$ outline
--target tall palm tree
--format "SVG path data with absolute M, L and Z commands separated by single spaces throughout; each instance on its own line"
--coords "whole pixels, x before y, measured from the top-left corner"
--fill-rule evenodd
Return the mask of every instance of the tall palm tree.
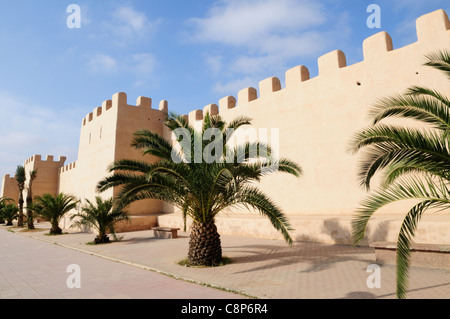
M 15 177 L 16 180 L 18 184 L 19 194 L 19 198 L 18 202 L 19 208 L 18 223 L 18 227 L 23 227 L 24 223 L 23 212 L 24 201 L 23 197 L 23 193 L 25 186 L 26 178 L 26 174 L 24 166 L 18 166 L 16 170 Z
M 35 229 L 33 221 L 34 217 L 33 216 L 33 212 L 31 208 L 33 200 L 32 193 L 32 186 L 33 182 L 37 176 L 37 169 L 35 170 L 30 171 L 29 177 L 28 190 L 26 199 L 27 213 L 27 225 L 29 230 Z
M 352 142 L 351 151 L 356 152 L 364 148 L 364 159 L 360 167 L 360 183 L 369 190 L 372 178 L 379 171 L 384 172 L 380 189 L 368 196 L 362 203 L 357 216 L 353 221 L 353 235 L 355 243 L 359 243 L 364 237 L 368 221 L 377 210 L 391 203 L 403 200 L 414 199 L 418 201 L 407 213 L 403 221 L 398 235 L 396 257 L 397 268 L 396 273 L 397 278 L 396 289 L 397 298 L 406 298 L 409 268 L 411 252 L 410 248 L 419 221 L 427 209 L 446 210 L 450 207 L 450 98 L 430 88 L 414 86 L 408 89 L 405 94 L 383 99 L 372 108 L 373 125 L 357 133 Z M 450 52 L 437 52 L 426 56 L 426 65 L 443 71 L 450 81 Z M 410 119 L 423 124 L 422 128 L 380 123 L 384 119 L 394 117 Z
M 3 206 L 0 212 L 0 215 L 5 219 L 7 223 L 6 226 L 13 226 L 13 220 L 17 218 L 18 218 L 18 216 L 19 208 L 14 204 L 8 204 L 4 206 Z
M 42 196 L 38 196 L 35 198 L 35 202 L 31 207 L 35 214 L 50 222 L 51 226 L 50 235 L 58 235 L 62 234 L 62 230 L 59 226 L 59 223 L 62 217 L 71 210 L 76 208 L 79 202 L 72 196 L 61 193 L 56 196 L 49 194 L 45 194 Z
M 115 206 L 112 198 L 104 200 L 99 195 L 95 199 L 95 204 L 86 199 L 87 205 L 82 207 L 82 213 L 71 216 L 71 221 L 75 218 L 80 218 L 72 224 L 72 227 L 79 226 L 86 226 L 93 227 L 98 231 L 98 235 L 93 242 L 96 244 L 110 243 L 110 240 L 107 234 L 108 230 L 111 234 L 115 235 L 115 231 L 114 227 L 117 222 L 125 220 L 129 220 L 127 212 L 119 207 Z
M 262 177 L 274 172 L 284 172 L 299 176 L 302 168 L 287 159 L 270 160 L 271 150 L 270 146 L 257 142 L 247 142 L 243 145 L 232 147 L 229 142 L 233 134 L 239 127 L 251 124 L 250 119 L 245 117 L 238 118 L 227 125 L 219 115 L 204 115 L 202 131 L 196 131 L 188 122 L 186 118 L 175 114 L 171 114 L 165 122 L 166 126 L 178 135 L 178 142 L 185 146 L 180 150 L 158 134 L 147 130 L 136 131 L 132 146 L 138 149 L 144 149 L 143 154 L 160 157 L 160 161 L 152 164 L 143 161 L 129 160 L 120 160 L 112 164 L 108 170 L 115 173 L 98 182 L 98 191 L 104 191 L 113 187 L 121 186 L 118 198 L 124 205 L 142 199 L 158 199 L 171 203 L 182 211 L 184 222 L 189 215 L 193 221 L 190 237 L 188 260 L 191 265 L 215 266 L 222 261 L 221 241 L 215 223 L 215 217 L 225 209 L 234 207 L 253 208 L 266 217 L 291 246 L 293 241 L 289 233 L 291 229 L 287 219 L 276 204 L 251 183 L 260 181 Z M 215 132 L 213 142 L 209 143 L 202 138 L 209 132 Z M 201 156 L 206 153 L 216 157 L 212 162 L 209 156 Z M 215 145 L 214 152 L 207 153 L 211 150 L 211 144 Z

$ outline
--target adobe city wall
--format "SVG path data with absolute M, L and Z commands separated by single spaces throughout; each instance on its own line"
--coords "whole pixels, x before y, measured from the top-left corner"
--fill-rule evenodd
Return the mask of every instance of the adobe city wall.
M 199 126 L 205 113 L 220 114 L 227 122 L 242 114 L 253 118 L 253 128 L 279 129 L 279 155 L 297 162 L 305 172 L 301 178 L 281 174 L 265 177 L 259 186 L 285 211 L 294 229 L 291 234 L 295 240 L 309 240 L 330 243 L 350 243 L 351 220 L 360 202 L 368 194 L 358 186 L 357 171 L 360 158 L 347 153 L 348 144 L 354 133 L 369 124 L 368 110 L 377 99 L 402 92 L 412 85 L 426 86 L 450 95 L 448 81 L 440 72 L 422 65 L 425 54 L 450 47 L 450 23 L 447 15 L 442 9 L 418 18 L 416 25 L 418 42 L 394 50 L 391 37 L 383 31 L 365 40 L 363 44 L 364 60 L 352 65 L 347 65 L 345 53 L 338 49 L 318 58 L 319 75 L 311 79 L 307 66 L 298 66 L 287 71 L 284 88 L 278 78 L 271 77 L 260 82 L 258 88 L 245 88 L 237 93 L 237 98 L 230 96 L 186 115 L 190 123 Z M 139 97 L 135 106 L 128 105 L 126 93 L 117 93 L 82 119 L 77 162 L 58 167 L 57 191 L 92 200 L 97 194 L 95 190 L 97 183 L 108 174 L 107 168 L 113 161 L 124 158 L 142 159 L 141 153 L 129 147 L 136 129 L 150 129 L 170 139 L 172 133 L 162 124 L 168 112 L 167 101 L 161 101 L 158 109 L 153 109 L 151 98 Z M 232 212 L 225 212 L 216 219 L 221 234 L 229 234 L 270 238 L 281 238 L 267 220 L 254 213 L 236 209 Z M 148 229 L 157 224 L 164 226 L 182 226 L 181 214 L 169 204 L 150 200 L 134 204 L 129 211 L 132 217 L 132 225 L 121 225 L 120 230 Z M 367 241 L 394 241 L 403 215 L 410 206 L 407 202 L 388 207 L 377 213 L 369 224 Z M 448 214 L 425 215 L 418 230 L 417 241 L 423 243 L 448 243 L 450 239 L 448 232 L 450 221 Z M 11 191 L 11 178 L 5 176 L 2 194 Z M 117 195 L 116 189 L 101 194 L 105 197 Z M 66 217 L 62 225 L 67 227 L 71 224 Z
M 395 94 L 403 93 L 409 86 L 418 85 L 429 87 L 450 95 L 448 81 L 439 71 L 423 66 L 424 55 L 437 50 L 450 49 L 450 23 L 447 15 L 442 9 L 418 18 L 416 25 L 418 41 L 407 46 L 394 50 L 392 39 L 386 32 L 381 32 L 366 39 L 363 44 L 364 61 L 348 66 L 344 52 L 337 50 L 318 58 L 319 75 L 311 79 L 307 67 L 298 66 L 287 71 L 284 89 L 277 77 L 271 77 L 260 82 L 258 88 L 246 88 L 238 92 L 237 99 L 232 96 L 226 97 L 202 110 L 192 111 L 189 115 L 190 123 L 200 121 L 208 109 L 218 110 L 223 119 L 229 121 L 238 115 L 246 115 L 253 119 L 253 125 L 257 128 L 279 128 L 280 155 L 295 161 L 301 165 L 305 175 L 298 179 L 288 175 L 278 174 L 264 178 L 259 186 L 286 212 L 294 229 L 293 237 L 298 240 L 308 240 L 349 243 L 351 239 L 351 220 L 360 202 L 368 194 L 358 186 L 357 171 L 360 157 L 351 155 L 347 151 L 350 139 L 356 132 L 369 124 L 368 111 L 377 99 Z M 236 214 L 226 214 L 217 221 L 219 230 L 225 233 L 240 235 L 252 234 L 256 236 L 280 238 L 267 221 L 256 215 L 250 215 L 240 212 Z M 400 203 L 379 211 L 369 225 L 368 240 L 395 240 L 403 214 L 411 207 L 409 203 Z M 432 243 L 449 242 L 450 238 L 446 233 L 450 223 L 450 215 L 443 217 L 439 215 L 425 216 L 416 240 Z M 175 213 L 159 217 L 160 224 L 176 226 L 182 225 Z

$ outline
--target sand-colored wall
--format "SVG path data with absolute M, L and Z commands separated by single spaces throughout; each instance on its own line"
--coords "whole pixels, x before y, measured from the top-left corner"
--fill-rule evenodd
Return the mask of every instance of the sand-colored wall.
M 307 67 L 298 66 L 287 71 L 284 86 L 278 78 L 272 77 L 261 81 L 258 88 L 246 88 L 237 93 L 237 97 L 230 96 L 221 99 L 217 105 L 209 105 L 203 110 L 192 111 L 189 115 L 190 123 L 197 125 L 207 111 L 218 106 L 220 115 L 228 122 L 239 115 L 246 115 L 253 119 L 254 128 L 279 129 L 279 143 L 280 155 L 296 162 L 303 168 L 304 175 L 298 179 L 288 175 L 278 174 L 264 178 L 260 186 L 285 212 L 296 230 L 292 233 L 297 240 L 316 239 L 327 242 L 336 242 L 336 238 L 345 237 L 344 241 L 349 242 L 350 234 L 350 216 L 354 214 L 360 202 L 368 193 L 358 185 L 357 173 L 361 156 L 350 154 L 347 150 L 352 136 L 359 130 L 370 124 L 368 114 L 370 107 L 380 98 L 403 93 L 408 87 L 416 85 L 429 87 L 450 96 L 448 80 L 442 73 L 432 68 L 423 66 L 425 54 L 450 48 L 450 23 L 447 15 L 442 9 L 423 16 L 417 20 L 418 41 L 410 45 L 393 50 L 392 38 L 385 32 L 379 32 L 363 42 L 364 61 L 347 66 L 345 53 L 339 50 L 328 53 L 318 59 L 319 75 L 311 79 Z M 250 234 L 258 236 L 277 237 L 269 223 L 261 221 L 258 227 L 252 220 L 260 218 L 257 214 L 250 215 L 234 210 L 235 214 L 226 214 L 217 221 L 222 232 L 241 235 Z M 398 222 L 412 204 L 407 202 L 387 207 L 379 212 L 386 215 L 387 220 Z M 163 225 L 181 226 L 180 214 L 161 216 L 160 221 Z M 388 238 L 395 240 L 395 227 Z M 450 224 L 448 216 L 445 220 L 447 228 Z M 334 221 L 325 225 L 324 220 Z M 312 221 L 318 224 L 311 228 Z M 432 240 L 450 240 L 441 238 Z
M 152 109 L 152 99 L 145 97 L 139 97 L 135 106 L 127 104 L 127 95 L 124 93 L 120 93 L 119 121 L 120 125 L 117 126 L 116 135 L 116 141 L 115 160 L 126 159 L 131 159 L 141 161 L 153 162 L 158 160 L 156 157 L 147 155 L 144 157 L 141 150 L 137 150 L 130 146 L 134 138 L 134 134 L 137 130 L 146 129 L 162 135 L 163 123 L 167 116 L 167 101 L 162 101 L 159 106 L 159 109 Z M 129 207 L 130 213 L 134 215 L 150 215 L 162 212 L 162 202 L 157 200 L 144 200 L 135 203 Z M 115 189 L 116 195 L 120 189 Z
M 50 155 L 44 160 L 41 155 L 34 155 L 25 161 L 24 166 L 26 174 L 26 186 L 24 194 L 24 200 L 26 197 L 29 189 L 30 173 L 31 171 L 36 170 L 37 174 L 32 186 L 32 192 L 33 198 L 37 196 L 41 196 L 48 193 L 54 196 L 58 194 L 59 190 L 59 172 L 60 168 L 65 164 L 66 157 L 61 157 L 56 161 L 53 156 Z
M 295 239 L 340 242 L 348 242 L 351 215 L 355 213 L 361 199 L 367 195 L 366 191 L 358 186 L 357 173 L 360 156 L 351 155 L 347 150 L 352 135 L 369 124 L 368 111 L 377 99 L 402 92 L 413 84 L 432 88 L 450 96 L 448 81 L 439 71 L 423 66 L 424 54 L 450 48 L 450 23 L 447 15 L 442 9 L 423 16 L 417 20 L 418 42 L 394 50 L 392 38 L 385 32 L 381 32 L 365 40 L 363 44 L 364 60 L 352 65 L 347 65 L 345 53 L 338 49 L 318 58 L 319 76 L 311 78 L 307 67 L 301 65 L 287 71 L 284 84 L 274 76 L 260 82 L 258 88 L 243 88 L 236 97 L 228 96 L 199 110 L 193 110 L 188 116 L 190 123 L 197 127 L 201 126 L 201 121 L 206 112 L 222 115 L 225 120 L 229 121 L 240 115 L 246 115 L 253 119 L 253 128 L 278 129 L 280 155 L 296 162 L 302 167 L 304 174 L 301 178 L 281 174 L 265 177 L 260 186 L 285 212 L 296 230 L 293 234 Z M 129 146 L 137 129 L 149 129 L 170 138 L 170 131 L 162 125 L 168 110 L 167 101 L 162 101 L 158 109 L 153 109 L 151 98 L 139 97 L 135 106 L 129 105 L 125 93 L 117 93 L 82 120 L 78 158 L 76 162 L 59 169 L 59 191 L 72 194 L 80 198 L 94 199 L 97 182 L 108 175 L 107 168 L 113 161 L 126 158 L 154 161 L 151 157 L 143 158 L 140 153 Z M 273 238 L 277 236 L 267 221 L 245 211 L 235 210 L 235 215 L 227 214 L 217 220 L 221 233 L 261 236 Z M 156 223 L 155 214 L 166 213 L 157 219 L 162 226 L 181 225 L 181 216 L 170 205 L 156 201 L 143 201 L 133 205 L 129 213 L 135 217 L 140 230 Z M 392 225 L 396 224 L 409 206 L 405 204 L 391 206 L 380 212 L 389 217 Z M 434 221 L 430 220 L 427 234 L 421 237 L 426 241 L 431 237 Z M 116 195 L 118 188 L 101 194 L 105 197 Z M 446 218 L 439 220 L 439 226 L 450 221 Z M 373 234 L 373 238 L 380 238 L 379 232 Z M 378 225 L 387 225 L 384 219 Z M 5 189 L 10 184 L 6 178 Z
M 66 193 L 74 195 L 84 203 L 84 199 L 93 200 L 96 195 L 105 198 L 116 196 L 119 190 L 118 188 L 108 190 L 102 193 L 98 193 L 96 188 L 99 181 L 109 175 L 108 167 L 115 161 L 121 159 L 136 159 L 150 161 L 157 160 L 153 157 L 142 158 L 141 151 L 134 150 L 131 146 L 134 132 L 139 129 L 148 129 L 162 134 L 162 123 L 167 115 L 167 102 L 162 101 L 159 109 L 152 109 L 152 100 L 145 97 L 139 97 L 135 105 L 128 105 L 127 96 L 123 91 L 114 95 L 111 100 L 104 101 L 101 107 L 96 108 L 82 120 L 78 156 L 77 161 L 63 168 L 60 173 L 60 191 Z M 132 223 L 122 223 L 117 226 L 117 231 L 148 229 L 157 224 L 155 213 L 160 213 L 162 209 L 162 202 L 154 200 L 136 202 L 128 208 Z M 66 219 L 65 224 L 69 226 L 70 222 Z
M 384 31 L 365 40 L 363 45 L 364 61 L 346 67 L 346 56 L 341 50 L 334 51 L 319 58 L 319 76 L 309 79 L 307 68 L 301 65 L 286 72 L 286 83 L 282 90 L 279 78 L 269 78 L 260 82 L 259 89 L 247 88 L 238 93 L 237 104 L 234 108 L 234 98 L 226 98 L 219 102 L 220 113 L 228 122 L 239 115 L 246 115 L 253 119 L 254 128 L 279 129 L 279 139 L 280 155 L 300 163 L 305 175 L 299 179 L 290 176 L 278 174 L 265 178 L 261 184 L 261 188 L 270 194 L 284 209 L 288 214 L 344 214 L 353 212 L 361 199 L 367 193 L 357 185 L 357 172 L 360 156 L 353 156 L 347 151 L 350 140 L 355 132 L 369 125 L 368 116 L 369 108 L 380 98 L 404 92 L 408 87 L 415 85 L 430 87 L 450 96 L 448 81 L 444 75 L 435 69 L 422 66 L 425 54 L 450 47 L 450 29 L 447 15 L 442 10 L 421 17 L 417 23 L 418 42 L 393 51 L 392 38 Z M 199 121 L 202 117 L 194 112 L 189 115 L 190 122 L 196 116 Z
M 15 203 L 18 203 L 19 195 L 18 187 L 17 182 L 14 177 L 12 177 L 8 174 L 3 177 L 3 178 L 0 196 L 2 198 L 6 198 L 14 200 Z

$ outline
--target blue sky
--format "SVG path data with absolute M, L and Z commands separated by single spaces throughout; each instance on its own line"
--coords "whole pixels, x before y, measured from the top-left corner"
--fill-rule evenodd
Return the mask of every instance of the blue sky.
M 224 0 L 217 1 L 195 0 L 130 0 L 126 1 L 0 0 L 0 176 L 14 173 L 16 167 L 33 154 L 68 156 L 68 163 L 76 160 L 81 119 L 116 92 L 127 92 L 130 104 L 134 104 L 138 96 L 150 96 L 156 105 L 163 99 L 168 100 L 170 111 L 184 114 L 230 95 L 236 96 L 239 90 L 249 86 L 258 87 L 258 82 L 270 76 L 278 76 L 283 83 L 285 71 L 297 65 L 307 65 L 312 76 L 317 75 L 317 57 L 338 48 L 346 53 L 348 65 L 362 60 L 362 43 L 365 38 L 380 31 L 386 31 L 392 36 L 395 49 L 416 41 L 415 20 L 422 15 L 438 9 L 443 9 L 450 13 L 449 0 L 398 0 L 394 1 L 336 0 Z M 370 29 L 365 22 L 370 14 L 365 11 L 370 3 L 381 7 L 381 29 Z M 70 14 L 65 11 L 70 4 L 77 4 L 81 9 L 81 29 L 69 29 L 66 22 Z

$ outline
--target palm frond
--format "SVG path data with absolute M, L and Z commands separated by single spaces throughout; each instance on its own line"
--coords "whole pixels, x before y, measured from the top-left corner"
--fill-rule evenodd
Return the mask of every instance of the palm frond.
M 448 100 L 437 92 L 418 87 L 413 87 L 408 90 L 407 95 L 400 95 L 384 99 L 375 104 L 369 113 L 372 119 L 374 125 L 378 123 L 382 120 L 394 116 L 418 120 L 431 125 L 441 130 L 446 131 L 450 131 L 450 104 Z
M 397 278 L 396 289 L 397 299 L 405 299 L 408 284 L 409 270 L 411 251 L 410 246 L 419 222 L 424 212 L 433 204 L 433 200 L 426 200 L 417 204 L 412 208 L 410 209 L 402 223 L 397 242 L 396 259 L 396 274 Z
M 401 162 L 405 166 L 407 162 L 411 165 L 420 165 L 420 162 L 429 167 L 433 165 L 437 168 L 442 170 L 450 171 L 450 154 L 448 144 L 439 133 L 433 132 L 423 132 L 417 129 L 403 128 L 385 125 L 380 124 L 357 133 L 351 143 L 351 151 L 355 152 L 364 147 L 366 148 L 360 167 L 358 175 L 360 179 L 360 183 L 368 189 L 370 188 L 370 182 L 375 173 L 390 165 L 395 165 Z
M 449 80 L 450 78 L 450 52 L 448 51 L 440 51 L 436 52 L 430 53 L 425 56 L 426 60 L 425 66 L 429 66 L 441 71 L 446 75 Z
M 171 160 L 173 155 L 172 149 L 173 149 L 172 145 L 165 139 L 157 133 L 149 130 L 139 130 L 135 132 L 133 141 L 131 145 L 137 149 L 144 149 L 143 155 L 151 155 L 156 156 L 162 159 Z
M 424 200 L 432 200 L 435 207 L 439 206 L 445 206 L 450 207 L 450 190 L 446 184 L 445 180 L 435 177 L 431 177 L 426 175 L 421 177 L 413 176 L 403 177 L 387 187 L 380 189 L 363 200 L 357 214 L 352 221 L 352 231 L 353 243 L 356 245 L 364 238 L 368 222 L 372 215 L 381 208 L 389 204 L 400 201 L 409 199 Z

